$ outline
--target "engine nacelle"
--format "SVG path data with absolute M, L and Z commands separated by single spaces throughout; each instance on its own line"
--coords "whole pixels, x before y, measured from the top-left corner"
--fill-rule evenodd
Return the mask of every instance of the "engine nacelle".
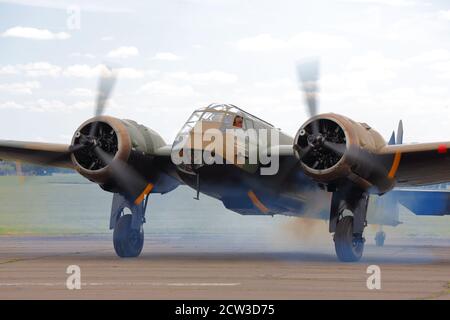
M 376 193 L 382 193 L 391 189 L 394 183 L 388 176 L 385 168 L 374 155 L 379 150 L 387 144 L 380 134 L 365 123 L 359 123 L 340 115 L 330 113 L 316 116 L 308 120 L 297 132 L 294 142 L 294 150 L 306 174 L 319 183 L 330 186 L 335 186 L 347 178 L 366 190 L 375 189 Z
M 150 164 L 155 150 L 166 145 L 161 136 L 152 130 L 131 120 L 123 120 L 108 116 L 100 116 L 89 119 L 78 128 L 73 137 L 72 142 L 72 146 L 83 145 L 89 145 L 73 152 L 71 157 L 77 171 L 86 178 L 98 184 L 106 190 L 115 192 L 121 188 L 115 184 L 111 170 L 112 163 L 121 161 L 126 163 L 135 168 L 141 174 L 145 177 L 149 177 L 153 174 Z M 101 160 L 93 150 L 93 146 L 98 146 L 112 157 L 112 162 L 108 164 Z M 92 126 L 95 126 L 94 131 L 92 133 Z

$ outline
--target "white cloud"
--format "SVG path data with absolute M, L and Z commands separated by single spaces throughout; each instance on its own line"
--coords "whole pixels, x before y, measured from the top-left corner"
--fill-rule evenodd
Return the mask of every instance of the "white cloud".
M 0 75 L 14 75 L 19 73 L 19 71 L 15 66 L 7 65 L 5 66 L 0 66 Z
M 83 97 L 92 97 L 96 94 L 95 93 L 93 90 L 84 88 L 75 88 L 71 90 L 70 90 L 69 94 L 70 96 Z
M 434 86 L 424 85 L 419 88 L 419 93 L 423 95 L 427 95 L 442 96 L 446 96 L 448 92 L 448 88 L 441 86 Z
M 117 70 L 119 78 L 130 79 L 136 79 L 143 78 L 145 75 L 143 71 L 133 68 L 119 68 Z
M 211 72 L 199 73 L 178 72 L 168 73 L 166 76 L 167 78 L 172 79 L 181 80 L 189 83 L 201 85 L 214 84 L 231 84 L 236 83 L 238 79 L 237 75 L 220 71 L 209 71 Z
M 105 65 L 101 64 L 95 66 L 91 66 L 84 64 L 78 64 L 76 65 L 72 65 L 65 68 L 63 74 L 68 77 L 89 78 L 96 78 L 103 74 L 109 75 L 111 71 Z M 137 79 L 145 77 L 145 72 L 141 70 L 133 68 L 119 68 L 113 70 L 117 73 L 119 78 L 128 79 Z
M 76 102 L 72 104 L 68 104 L 59 100 L 54 100 L 38 99 L 35 105 L 31 106 L 30 109 L 34 111 L 44 112 L 47 111 L 62 111 L 67 112 L 79 110 L 92 108 L 92 101 L 82 101 Z
M 361 71 L 370 70 L 380 72 L 385 72 L 389 74 L 393 72 L 396 68 L 404 67 L 408 65 L 405 61 L 386 57 L 382 53 L 373 51 L 361 56 L 356 56 L 351 59 L 346 68 L 355 71 Z
M 290 45 L 295 48 L 312 49 L 334 49 L 347 48 L 351 47 L 351 43 L 345 38 L 341 36 L 332 35 L 328 34 L 313 32 L 303 32 L 297 35 L 296 35 L 289 40 Z
M 51 64 L 47 62 L 33 62 L 31 63 L 14 65 L 0 66 L 0 74 L 23 74 L 30 77 L 36 77 L 47 76 L 56 77 L 60 75 L 62 68 L 58 66 Z
M 374 103 L 381 95 L 379 91 L 381 86 L 383 95 L 393 87 L 393 81 L 399 77 L 404 69 L 410 67 L 406 61 L 386 57 L 381 52 L 370 52 L 364 55 L 358 56 L 349 59 L 348 63 L 344 64 L 339 72 L 333 73 L 326 73 L 321 77 L 320 84 L 320 98 L 327 105 L 341 105 L 342 103 L 349 104 L 348 100 L 354 103 L 359 103 L 366 108 L 372 107 L 379 108 Z
M 245 38 L 238 40 L 235 44 L 236 48 L 242 51 L 268 51 L 286 49 L 306 49 L 310 50 L 319 49 L 330 49 L 347 48 L 351 46 L 351 43 L 342 36 L 331 35 L 322 33 L 312 32 L 302 32 L 300 33 L 285 39 L 277 38 L 269 34 L 262 34 L 252 37 Z
M 8 101 L 0 103 L 0 109 L 12 109 L 19 110 L 27 108 L 24 105 L 16 103 L 17 102 L 11 101 Z
M 100 64 L 93 67 L 90 66 L 85 64 L 75 64 L 77 65 L 72 65 L 65 68 L 63 72 L 63 75 L 68 77 L 89 78 L 94 78 L 98 77 L 102 74 L 107 74 L 111 71 L 104 65 Z
M 255 88 L 267 90 L 268 89 L 275 89 L 291 88 L 296 85 L 296 81 L 295 83 L 292 79 L 284 78 L 282 79 L 273 79 L 255 82 L 253 85 Z
M 67 77 L 90 78 L 96 78 L 103 74 L 112 72 L 105 65 L 101 64 L 93 66 L 85 64 L 76 64 L 65 67 L 61 67 L 47 62 L 31 62 L 33 63 L 24 64 L 0 66 L 0 75 L 21 74 L 30 77 L 43 77 L 47 76 L 52 77 L 56 77 L 63 75 Z M 133 68 L 118 68 L 113 70 L 119 73 L 119 77 L 126 79 L 137 79 L 142 78 L 147 74 L 153 74 L 151 70 L 146 71 Z
M 343 2 L 355 3 L 368 4 L 383 5 L 401 7 L 410 6 L 414 6 L 418 4 L 418 2 L 417 1 L 409 0 L 340 0 Z
M 421 64 L 426 66 L 435 75 L 437 79 L 450 79 L 450 51 L 446 49 L 436 49 L 427 51 L 406 60 L 409 63 L 414 64 Z
M 283 49 L 287 47 L 287 41 L 274 38 L 274 37 L 269 34 L 262 34 L 252 37 L 244 38 L 237 41 L 236 46 L 239 50 L 246 51 L 265 51 L 279 49 Z
M 4 84 L 0 84 L 0 92 L 5 92 L 11 94 L 32 94 L 32 90 L 40 88 L 40 83 L 36 81 L 29 81 L 31 82 L 12 83 Z
M 52 32 L 46 29 L 40 29 L 28 27 L 17 26 L 12 28 L 11 28 L 2 33 L 2 37 L 13 37 L 30 39 L 39 40 L 65 40 L 70 38 L 70 34 L 63 32 Z
M 439 61 L 448 60 L 450 60 L 450 51 L 449 51 L 445 49 L 435 49 L 433 50 L 427 51 L 422 53 L 407 60 L 408 62 L 413 63 L 431 63 Z
M 37 101 L 32 101 L 24 103 L 18 103 L 14 101 L 7 101 L 0 104 L 0 109 L 19 110 L 26 110 L 34 112 L 69 112 L 92 108 L 92 101 L 80 101 L 70 104 L 64 102 L 59 100 L 38 99 Z
M 86 53 L 75 52 L 73 53 L 72 53 L 68 56 L 75 58 L 79 58 L 94 59 L 96 56 L 94 54 Z
M 10 3 L 16 5 L 20 5 L 29 6 L 33 8 L 38 7 L 45 8 L 60 9 L 64 11 L 69 7 L 77 3 L 82 6 L 82 10 L 88 12 L 101 12 L 124 13 L 130 13 L 134 12 L 139 9 L 133 1 L 123 2 L 107 1 L 103 0 L 93 1 L 85 1 L 61 0 L 57 1 L 51 0 L 1 0 L 0 2 Z
M 139 51 L 136 47 L 132 46 L 121 46 L 121 47 L 111 50 L 107 55 L 108 58 L 121 59 L 125 59 L 131 57 L 137 56 L 139 55 Z
M 434 71 L 439 79 L 450 79 L 450 60 L 446 60 L 448 61 L 441 61 L 431 64 L 430 68 Z
M 51 64 L 47 62 L 37 62 L 33 63 L 30 63 L 17 66 L 20 70 L 24 72 L 27 76 L 34 77 L 48 76 L 55 77 L 59 76 L 61 72 L 62 68 L 58 66 Z
M 138 89 L 137 93 L 144 93 L 152 95 L 156 95 L 174 97 L 187 97 L 196 96 L 197 94 L 191 86 L 187 85 L 178 85 L 167 82 L 159 81 L 153 81 L 145 84 Z
M 182 58 L 173 53 L 167 52 L 159 52 L 161 53 L 157 53 L 152 59 L 156 60 L 171 61 L 176 61 L 181 59 Z
M 110 41 L 114 40 L 114 37 L 112 36 L 103 36 L 102 38 L 101 36 L 101 41 Z
M 450 20 L 450 10 L 440 10 L 438 13 L 438 18 L 445 20 Z

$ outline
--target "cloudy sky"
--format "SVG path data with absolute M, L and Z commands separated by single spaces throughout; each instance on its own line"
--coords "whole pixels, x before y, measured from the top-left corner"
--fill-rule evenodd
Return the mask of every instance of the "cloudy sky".
M 387 138 L 399 119 L 405 122 L 405 142 L 420 142 L 450 139 L 450 5 L 448 1 L 395 0 L 275 1 L 210 0 L 126 1 L 34 0 L 0 1 L 0 139 L 69 142 L 74 131 L 81 122 L 92 116 L 97 79 L 104 63 L 116 66 L 119 70 L 119 80 L 106 114 L 133 119 L 158 131 L 169 143 L 193 110 L 213 102 L 233 103 L 267 120 L 292 135 L 307 118 L 295 71 L 296 63 L 306 57 L 317 56 L 321 58 L 320 111 L 341 113 L 358 121 L 367 122 Z

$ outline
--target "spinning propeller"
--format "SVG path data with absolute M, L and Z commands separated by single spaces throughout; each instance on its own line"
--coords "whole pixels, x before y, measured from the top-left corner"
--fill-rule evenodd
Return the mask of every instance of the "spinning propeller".
M 351 161 L 361 163 L 371 167 L 375 174 L 386 177 L 388 174 L 387 170 L 375 155 L 369 151 L 353 145 L 348 145 L 342 128 L 336 123 L 327 119 L 315 118 L 318 113 L 319 107 L 318 101 L 319 87 L 319 62 L 317 58 L 313 58 L 299 63 L 297 67 L 298 77 L 300 81 L 300 86 L 304 94 L 308 115 L 312 118 L 308 124 L 298 133 L 298 141 L 294 144 L 294 148 L 299 159 L 310 168 L 314 170 L 324 170 L 333 167 L 344 156 Z M 403 126 L 400 120 L 396 140 L 394 135 L 391 139 L 393 143 L 401 144 L 403 139 Z
M 95 121 L 91 123 L 88 132 L 81 130 L 77 132 L 76 139 L 77 143 L 70 145 L 67 153 L 53 160 L 48 166 L 62 158 L 75 154 L 82 154 L 86 166 L 90 170 L 98 170 L 108 166 L 112 176 L 120 190 L 137 205 L 141 203 L 145 195 L 149 193 L 153 185 L 151 184 L 131 166 L 124 161 L 115 156 L 117 149 L 117 137 L 113 129 L 101 121 Z M 110 68 L 107 67 L 100 76 L 99 81 L 98 90 L 94 115 L 97 117 L 103 115 L 117 78 L 116 72 Z

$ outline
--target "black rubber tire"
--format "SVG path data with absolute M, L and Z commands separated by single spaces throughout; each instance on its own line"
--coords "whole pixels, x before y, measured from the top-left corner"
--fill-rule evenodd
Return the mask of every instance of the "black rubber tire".
M 360 260 L 362 256 L 364 247 L 364 241 L 355 241 L 353 233 L 353 216 L 347 216 L 338 221 L 334 237 L 335 249 L 337 256 L 340 261 L 347 262 L 355 262 Z
M 132 215 L 128 214 L 120 217 L 117 222 L 113 234 L 113 242 L 115 251 L 118 256 L 124 258 L 134 257 L 138 257 L 142 250 L 144 242 L 144 231 L 142 225 L 139 230 L 131 229 Z
M 380 247 L 384 246 L 384 244 L 386 236 L 385 232 L 381 231 L 380 231 L 376 233 L 375 240 L 376 246 Z

